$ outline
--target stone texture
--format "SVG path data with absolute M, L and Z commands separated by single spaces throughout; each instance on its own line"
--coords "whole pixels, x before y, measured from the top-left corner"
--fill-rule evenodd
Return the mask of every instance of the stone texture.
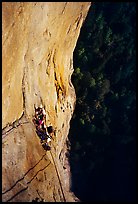
M 39 138 L 36 135 L 33 124 L 29 122 L 25 124 L 21 124 L 18 128 L 11 131 L 8 136 L 3 139 L 2 158 L 2 173 L 3 177 L 2 181 L 3 195 L 3 201 L 21 202 L 25 202 L 29 201 L 30 202 L 37 197 L 42 198 L 46 201 L 52 202 L 53 201 L 64 201 L 64 198 L 61 189 L 56 170 L 52 160 L 48 156 L 49 153 L 45 152 L 40 144 Z
M 47 201 L 62 201 L 62 193 L 56 173 L 55 165 L 61 178 L 61 183 L 64 187 L 68 202 L 72 199 L 68 192 L 69 188 L 69 167 L 66 159 L 64 155 L 67 150 L 65 146 L 69 130 L 70 120 L 74 111 L 75 101 L 75 92 L 71 80 L 71 75 L 73 71 L 73 53 L 80 31 L 80 29 L 90 6 L 90 2 L 9 2 L 3 2 L 2 5 L 2 123 L 3 131 L 12 126 L 14 122 L 26 115 L 27 124 L 21 125 L 9 132 L 6 137 L 3 135 L 3 179 L 3 192 L 10 188 L 15 183 L 22 178 L 26 171 L 28 170 L 40 160 L 45 152 L 41 146 L 40 142 L 36 135 L 32 122 L 32 117 L 34 113 L 34 105 L 45 105 L 47 116 L 47 126 L 52 125 L 55 129 L 55 137 L 52 143 L 52 154 L 56 163 L 54 165 L 51 154 L 48 152 L 41 162 L 43 163 L 34 168 L 23 180 L 23 182 L 18 182 L 16 186 L 6 193 L 3 194 L 3 201 L 11 199 L 11 201 L 29 201 L 39 195 L 36 190 L 41 191 L 42 196 Z M 43 169 L 49 162 L 49 166 L 43 170 L 39 174 L 42 179 L 34 179 L 28 185 L 27 183 L 41 168 Z M 23 185 L 26 189 L 13 198 L 12 198 Z M 68 168 L 63 171 L 63 166 L 66 161 Z M 44 173 L 49 180 L 44 181 Z

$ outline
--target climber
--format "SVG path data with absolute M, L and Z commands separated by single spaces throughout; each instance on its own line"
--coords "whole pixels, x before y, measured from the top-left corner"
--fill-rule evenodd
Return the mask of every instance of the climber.
M 51 138 L 53 139 L 54 130 L 52 126 L 48 126 L 47 129 L 48 132 Z
M 41 115 L 38 115 L 37 111 L 35 114 L 35 116 L 34 120 L 33 120 L 37 128 L 41 128 L 42 124 L 44 124 L 44 116 L 42 112 Z
M 42 129 L 42 124 L 43 126 L 44 121 L 40 119 L 34 119 L 33 121 L 36 127 L 36 128 L 38 131 Z
M 46 114 L 44 108 L 43 109 L 41 104 L 41 107 L 35 108 L 35 117 L 38 118 L 40 116 L 44 117 Z
M 46 125 L 44 123 L 40 126 L 42 127 L 40 128 L 41 127 L 37 128 L 37 133 L 40 137 L 42 142 L 45 141 L 47 143 L 49 143 L 51 141 L 51 137 L 47 131 L 46 129 Z
M 41 104 L 39 108 L 38 106 L 37 109 L 35 106 L 35 116 L 33 120 L 34 123 L 36 127 L 36 132 L 39 137 L 40 137 L 42 145 L 45 150 L 49 150 L 52 148 L 49 145 L 49 144 L 51 141 L 52 136 L 50 134 L 54 132 L 52 131 L 54 131 L 52 126 L 49 126 L 47 129 L 45 123 L 46 114 L 45 110 L 42 106 Z
M 44 149 L 48 150 L 46 149 L 50 150 L 51 148 L 49 144 L 49 143 L 51 140 L 51 138 L 49 134 L 47 133 L 43 133 L 41 137 L 41 143 L 44 148 Z
M 51 147 L 46 143 L 44 143 L 43 142 L 42 147 L 47 151 L 51 150 Z
M 41 129 L 36 129 L 36 132 L 37 134 L 40 138 L 42 142 L 46 140 L 46 134 L 44 132 L 43 133 Z
M 48 133 L 53 133 L 54 131 L 53 127 L 52 126 L 48 126 L 47 129 Z

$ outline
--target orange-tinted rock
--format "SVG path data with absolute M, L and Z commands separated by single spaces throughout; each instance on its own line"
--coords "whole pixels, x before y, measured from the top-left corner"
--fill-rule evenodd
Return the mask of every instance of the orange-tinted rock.
M 52 143 L 53 147 L 51 151 L 54 157 L 61 179 L 67 197 L 67 201 L 72 201 L 68 194 L 69 182 L 67 178 L 68 173 L 63 173 L 64 156 L 62 156 L 62 161 L 58 158 L 65 153 L 63 148 L 69 131 L 70 122 L 74 109 L 75 99 L 76 101 L 74 88 L 71 82 L 71 75 L 73 71 L 73 53 L 80 31 L 80 29 L 90 6 L 90 2 L 12 2 L 14 3 L 3 2 L 2 5 L 2 126 L 3 128 L 12 123 L 21 117 L 23 113 L 27 117 L 28 125 L 21 127 L 17 127 L 17 133 L 10 132 L 4 140 L 6 140 L 6 145 L 3 144 L 3 192 L 10 188 L 16 182 L 36 163 L 40 160 L 44 152 L 39 140 L 36 135 L 32 122 L 32 117 L 34 113 L 34 105 L 45 105 L 47 116 L 47 126 L 52 125 L 55 130 L 55 137 Z M 14 188 L 3 195 L 3 201 L 10 199 L 13 201 L 30 201 L 38 196 L 37 187 L 43 198 L 47 201 L 62 201 L 62 193 L 57 193 L 61 191 L 55 169 L 50 152 L 48 152 L 45 159 L 42 162 L 43 164 L 29 172 L 28 176 L 19 183 Z M 33 181 L 27 184 L 39 170 L 44 168 L 50 162 L 49 167 L 40 171 L 40 181 L 35 178 Z M 13 197 L 21 188 L 28 188 L 17 195 Z M 49 180 L 44 181 L 44 173 Z

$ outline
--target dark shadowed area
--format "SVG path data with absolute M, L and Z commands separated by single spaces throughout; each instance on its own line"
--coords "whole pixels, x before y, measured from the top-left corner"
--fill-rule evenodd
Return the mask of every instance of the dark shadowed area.
M 91 6 L 89 13 L 83 26 L 80 35 L 74 54 L 74 71 L 72 79 L 76 92 L 77 98 L 75 111 L 72 119 L 69 137 L 71 144 L 70 159 L 72 178 L 72 190 L 81 201 L 136 201 L 136 113 L 136 28 L 136 7 L 135 3 L 122 2 L 118 3 L 96 2 Z

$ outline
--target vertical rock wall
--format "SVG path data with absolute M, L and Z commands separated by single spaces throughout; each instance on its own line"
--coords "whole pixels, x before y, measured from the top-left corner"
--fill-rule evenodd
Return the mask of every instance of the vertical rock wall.
M 34 111 L 34 105 L 45 105 L 47 116 L 47 126 L 52 125 L 55 129 L 55 137 L 52 151 L 60 173 L 62 176 L 62 163 L 58 160 L 68 135 L 70 119 L 71 119 L 73 113 L 75 101 L 75 92 L 71 82 L 71 75 L 73 71 L 73 53 L 80 31 L 80 29 L 90 7 L 90 2 L 11 2 L 13 3 L 3 2 L 2 5 L 2 127 L 6 128 L 24 115 L 31 122 Z M 51 157 L 49 154 L 49 158 L 51 161 Z M 6 156 L 7 160 L 10 158 Z

